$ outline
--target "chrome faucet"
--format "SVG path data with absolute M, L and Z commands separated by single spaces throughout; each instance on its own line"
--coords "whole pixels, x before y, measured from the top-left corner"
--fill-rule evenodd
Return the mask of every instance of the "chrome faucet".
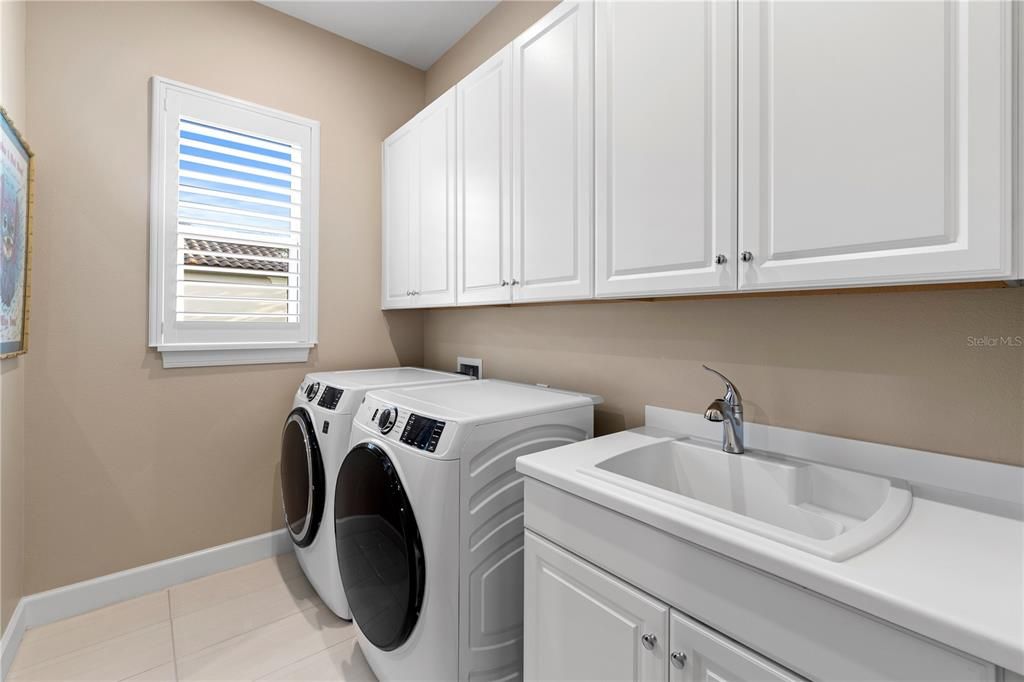
M 736 454 L 744 453 L 744 427 L 742 398 L 735 386 L 729 379 L 719 372 L 705 365 L 701 365 L 704 369 L 718 376 L 726 384 L 726 392 L 723 397 L 715 400 L 709 405 L 705 412 L 705 419 L 714 422 L 723 422 L 723 451 Z

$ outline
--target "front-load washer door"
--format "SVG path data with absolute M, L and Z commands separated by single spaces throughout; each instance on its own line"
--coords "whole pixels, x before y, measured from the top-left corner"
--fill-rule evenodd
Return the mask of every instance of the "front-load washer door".
M 383 651 L 395 650 L 408 639 L 420 615 L 426 578 L 423 547 L 418 526 L 407 494 L 392 461 L 383 449 L 371 443 L 359 443 L 346 455 L 338 474 L 334 504 L 337 555 L 342 582 L 354 620 L 369 641 Z
M 307 411 L 302 408 L 296 408 L 289 415 L 283 427 L 280 465 L 283 505 L 286 525 L 294 543 L 299 547 L 307 547 L 313 542 L 322 519 L 325 505 L 325 479 L 324 466 L 313 423 Z

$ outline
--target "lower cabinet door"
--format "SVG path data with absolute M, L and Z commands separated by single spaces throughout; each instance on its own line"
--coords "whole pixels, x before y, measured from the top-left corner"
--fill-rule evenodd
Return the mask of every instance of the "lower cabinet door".
M 680 613 L 672 610 L 671 617 L 669 653 L 669 679 L 673 682 L 746 682 L 762 681 L 783 682 L 802 682 L 804 678 L 797 676 L 733 641 Z
M 666 606 L 528 531 L 525 540 L 524 676 L 526 680 L 544 681 L 565 680 L 664 681 L 667 677 L 667 646 L 669 611 Z

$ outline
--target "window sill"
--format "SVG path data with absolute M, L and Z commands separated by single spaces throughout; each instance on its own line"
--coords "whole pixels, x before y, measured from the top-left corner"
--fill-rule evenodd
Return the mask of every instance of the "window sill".
M 161 353 L 164 369 L 177 368 L 287 363 L 299 363 L 307 361 L 312 344 L 255 344 L 233 345 L 210 344 L 157 345 L 157 350 Z

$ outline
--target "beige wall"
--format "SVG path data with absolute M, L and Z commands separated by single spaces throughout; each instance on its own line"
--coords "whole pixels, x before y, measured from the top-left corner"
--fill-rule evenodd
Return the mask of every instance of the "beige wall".
M 457 354 L 483 358 L 485 375 L 529 382 L 540 382 L 601 394 L 607 399 L 597 415 L 599 433 L 640 425 L 645 403 L 700 412 L 722 391 L 718 380 L 699 368 L 703 362 L 722 370 L 740 385 L 751 421 L 1024 466 L 1024 348 L 970 347 L 968 336 L 1024 336 L 1024 289 L 857 293 L 765 297 L 614 302 L 440 310 L 425 313 L 425 359 L 429 367 L 453 368 Z M 552 3 L 502 2 L 427 72 L 427 102 L 443 92 L 535 21 Z
M 382 314 L 379 309 L 380 141 L 423 107 L 424 73 L 255 3 L 31 2 L 28 12 L 28 107 L 38 165 L 32 349 L 27 358 L 28 442 L 27 592 L 34 592 L 281 528 L 277 471 L 279 430 L 300 377 L 310 370 L 421 363 L 423 317 L 416 311 Z M 159 75 L 321 120 L 320 344 L 308 364 L 164 370 L 156 353 L 146 348 L 147 290 L 148 78 Z
M 25 412 L 24 408 L 25 380 L 24 357 L 0 361 L 0 478 L 0 631 L 5 629 L 15 606 L 24 593 L 24 575 L 25 461 L 24 440 Z M 29 134 L 25 113 L 25 26 L 26 4 L 22 2 L 2 1 L 0 5 L 0 103 L 24 136 Z
M 1024 465 L 1024 349 L 970 347 L 968 337 L 1024 334 L 1024 290 L 943 291 L 590 303 L 381 313 L 379 309 L 379 141 L 551 8 L 552 2 L 501 3 L 426 74 L 254 3 L 80 3 L 32 3 L 27 10 L 27 114 L 38 179 L 31 354 L 2 364 L 3 618 L 19 596 L 279 528 L 278 430 L 294 387 L 307 370 L 405 364 L 450 368 L 459 354 L 483 357 L 487 375 L 554 384 L 603 394 L 598 429 L 605 432 L 639 424 L 645 402 L 700 411 L 721 389 L 698 365 L 708 361 L 738 381 L 754 421 Z M 154 73 L 318 119 L 322 122 L 322 161 L 320 346 L 306 365 L 165 370 L 146 344 L 148 135 L 148 78 Z M 3 5 L 4 101 L 12 41 Z

